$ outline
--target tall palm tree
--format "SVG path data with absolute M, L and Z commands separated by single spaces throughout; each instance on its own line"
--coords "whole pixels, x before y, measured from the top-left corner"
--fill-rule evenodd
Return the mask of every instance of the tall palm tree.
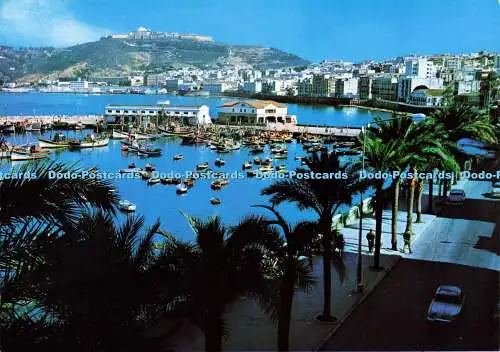
M 352 166 L 344 162 L 334 153 L 323 152 L 319 155 L 313 152 L 305 161 L 310 171 L 304 171 L 305 173 L 326 174 L 338 173 L 344 177 L 290 179 L 280 180 L 265 188 L 261 191 L 262 195 L 271 195 L 270 200 L 273 206 L 288 202 L 296 204 L 300 210 L 312 209 L 318 217 L 318 224 L 321 237 L 323 264 L 323 280 L 324 284 L 323 301 L 323 312 L 317 319 L 325 321 L 335 321 L 331 314 L 331 304 L 332 276 L 331 271 L 332 263 L 335 270 L 340 273 L 343 266 L 341 256 L 332 250 L 335 246 L 332 234 L 332 219 L 342 205 L 351 205 L 352 197 L 358 186 L 358 179 L 351 170 Z
M 252 243 L 252 233 L 238 230 L 238 226 L 232 229 L 223 225 L 219 217 L 211 217 L 206 222 L 190 216 L 186 216 L 195 235 L 194 243 L 180 241 L 166 232 L 167 242 L 160 256 L 158 263 L 169 272 L 173 269 L 180 274 L 179 298 L 175 304 L 175 309 L 189 312 L 189 316 L 205 333 L 205 350 L 210 351 L 222 351 L 222 337 L 227 335 L 227 327 L 224 321 L 224 314 L 227 307 L 244 295 L 264 295 L 267 290 L 267 283 L 264 273 L 263 254 L 259 244 Z
M 266 206 L 260 206 L 272 212 L 275 218 L 271 221 L 263 217 L 250 217 L 241 223 L 238 230 L 260 236 L 265 249 L 265 263 L 269 277 L 269 292 L 268 299 L 264 301 L 265 310 L 277 324 L 277 351 L 285 351 L 289 350 L 290 326 L 292 318 L 292 309 L 294 296 L 297 289 L 307 291 L 312 288 L 315 281 L 312 275 L 312 270 L 309 260 L 311 253 L 309 248 L 318 229 L 316 222 L 303 221 L 293 226 L 289 225 L 279 212 L 272 207 Z M 341 273 L 344 275 L 345 267 Z
M 369 130 L 367 130 L 360 136 L 364 141 L 364 166 L 369 172 L 376 173 L 374 172 L 390 173 L 394 170 L 397 170 L 400 163 L 401 146 L 397 140 L 386 142 L 378 137 Z M 383 207 L 385 202 L 387 185 L 385 180 L 381 179 L 368 180 L 375 188 L 375 208 L 376 230 L 375 242 L 374 265 L 374 269 L 380 269 L 380 253 L 382 229 L 382 225 Z M 359 159 L 356 163 L 356 168 L 361 169 L 363 161 Z

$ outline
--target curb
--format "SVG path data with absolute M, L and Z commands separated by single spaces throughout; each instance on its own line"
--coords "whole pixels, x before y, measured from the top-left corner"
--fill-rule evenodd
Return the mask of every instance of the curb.
M 397 258 L 392 265 L 391 265 L 385 270 L 383 275 L 370 286 L 366 289 L 361 297 L 348 311 L 338 322 L 321 342 L 311 351 L 317 352 L 321 349 L 324 344 L 331 338 L 342 325 L 346 321 L 359 305 L 365 301 L 380 283 L 392 270 L 399 262 L 402 258 L 401 256 L 397 256 Z

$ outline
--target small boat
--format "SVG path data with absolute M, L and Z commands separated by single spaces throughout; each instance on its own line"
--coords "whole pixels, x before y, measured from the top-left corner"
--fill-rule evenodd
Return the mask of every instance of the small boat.
M 41 151 L 40 146 L 29 146 L 25 147 L 14 147 L 11 151 L 10 155 L 10 159 L 13 161 L 37 160 L 49 157 L 51 155 L 46 151 Z
M 136 164 L 134 163 L 130 163 L 128 166 L 128 168 L 136 168 Z
M 264 152 L 264 146 L 262 146 L 258 145 L 260 146 L 255 146 L 250 149 L 250 152 L 254 154 L 256 154 Z
M 161 149 L 159 148 L 151 149 L 153 148 L 139 148 L 138 150 L 138 154 L 144 156 L 161 156 Z
M 182 180 L 179 178 L 173 178 L 172 183 L 176 185 L 178 185 L 182 183 Z
M 39 146 L 42 148 L 65 148 L 70 146 L 70 140 L 66 138 L 66 136 L 62 133 L 56 133 L 51 140 L 43 139 L 44 138 L 39 138 Z
M 127 132 L 117 131 L 113 130 L 112 133 L 112 138 L 115 139 L 126 139 L 130 138 L 131 134 Z
M 132 212 L 136 211 L 136 205 L 131 202 L 127 200 L 124 200 L 119 202 L 119 209 L 126 212 Z
M 220 190 L 222 186 L 222 184 L 220 180 L 213 180 L 211 184 L 211 188 L 214 190 Z
M 188 178 L 183 182 L 190 188 L 194 186 L 194 179 L 192 178 Z
M 275 154 L 274 158 L 277 159 L 286 159 L 288 158 L 287 154 Z
M 144 170 L 149 172 L 156 171 L 156 167 L 152 164 L 151 163 L 147 163 L 144 168 Z
M 138 171 L 138 172 L 142 179 L 147 180 L 151 178 L 152 176 L 151 172 L 145 171 L 146 170 L 142 170 Z
M 268 166 L 264 166 L 259 168 L 259 171 L 262 172 L 270 172 L 274 171 L 273 167 L 269 165 Z
M 223 159 L 219 158 L 218 157 L 215 161 L 215 165 L 220 167 L 221 166 L 225 165 L 225 161 Z
M 181 160 L 183 159 L 183 155 L 181 154 L 176 154 L 173 158 L 173 160 Z
M 187 192 L 188 190 L 188 189 L 187 185 L 186 185 L 182 183 L 181 183 L 177 185 L 176 189 L 176 193 L 179 194 L 183 194 Z
M 263 164 L 268 165 L 270 165 L 271 164 L 273 159 L 272 159 L 268 157 L 264 159 Z
M 260 165 L 262 164 L 262 161 L 259 157 L 255 157 L 253 161 L 255 163 L 253 164 Z
M 41 131 L 42 129 L 42 124 L 39 122 L 34 122 L 29 125 L 30 129 L 30 131 L 37 132 Z
M 157 184 L 161 182 L 160 178 L 152 178 L 148 179 L 147 183 L 148 185 L 152 185 Z
M 219 198 L 213 197 L 210 200 L 211 204 L 216 205 L 222 204 L 221 203 L 221 202 Z
M 160 182 L 165 185 L 169 185 L 173 184 L 173 179 L 171 178 L 162 178 L 161 177 Z
M 229 179 L 225 178 L 220 178 L 222 179 L 219 179 L 221 186 L 225 186 L 229 184 Z
M 247 169 L 251 169 L 252 167 L 252 163 L 250 161 L 246 161 L 243 165 L 242 168 L 243 170 Z
M 255 170 L 251 170 L 247 171 L 247 176 L 250 177 L 255 177 L 257 175 L 257 171 Z
M 0 126 L 0 131 L 5 134 L 15 133 L 15 125 L 11 123 L 6 123 L 2 126 Z
M 207 162 L 203 162 L 198 164 L 197 163 L 196 169 L 199 170 L 203 170 L 208 168 L 209 167 L 209 163 Z
M 136 168 L 134 167 L 132 168 L 128 167 L 130 168 L 120 169 L 119 172 L 122 173 L 138 173 L 142 171 L 144 171 L 140 168 Z
M 107 146 L 109 143 L 109 138 L 105 137 L 97 137 L 93 134 L 92 134 L 79 141 L 69 141 L 69 147 L 73 149 L 94 148 Z

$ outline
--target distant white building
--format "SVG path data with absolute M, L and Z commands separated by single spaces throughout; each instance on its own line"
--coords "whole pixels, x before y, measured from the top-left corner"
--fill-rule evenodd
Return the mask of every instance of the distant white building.
M 255 100 L 249 101 L 237 101 L 224 103 L 219 109 L 218 118 L 218 122 L 225 123 L 243 125 L 259 125 L 282 124 L 297 124 L 297 120 L 295 115 L 289 115 L 287 106 L 273 101 Z
M 169 105 L 162 104 L 148 105 L 130 105 L 114 104 L 105 106 L 104 116 L 106 121 L 111 124 L 120 123 L 134 123 L 137 119 L 141 119 L 141 121 L 154 121 L 153 117 L 158 117 L 161 110 L 167 116 L 180 119 L 189 124 L 211 124 L 211 119 L 209 113 L 209 107 L 205 105 L 193 106 Z
M 437 69 L 433 62 L 428 60 L 424 58 L 415 59 L 409 60 L 405 63 L 405 75 L 406 77 L 431 79 L 436 77 Z
M 131 87 L 132 86 L 143 86 L 144 84 L 144 76 L 131 76 L 129 79 Z
M 255 81 L 253 82 L 245 82 L 242 88 L 243 91 L 249 93 L 258 93 L 262 92 L 262 82 L 260 81 Z
M 224 82 L 213 82 L 211 83 L 204 83 L 202 86 L 203 90 L 208 92 L 212 95 L 219 95 L 224 92 L 228 89 L 228 85 Z
M 410 77 L 400 77 L 397 83 L 397 97 L 399 101 L 408 102 L 410 96 L 415 90 L 422 89 L 433 89 L 431 90 L 439 89 L 443 89 L 443 79 L 434 77 L 435 78 Z

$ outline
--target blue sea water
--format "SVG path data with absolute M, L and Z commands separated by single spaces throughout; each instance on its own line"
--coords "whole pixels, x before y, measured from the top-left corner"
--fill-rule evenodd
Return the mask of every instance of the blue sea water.
M 180 213 L 185 213 L 205 219 L 211 216 L 220 215 L 226 225 L 234 225 L 246 215 L 253 214 L 271 214 L 265 210 L 251 207 L 256 204 L 269 204 L 267 198 L 259 194 L 262 188 L 274 181 L 246 177 L 241 179 L 231 179 L 229 185 L 218 191 L 212 190 L 210 186 L 211 180 L 197 180 L 194 187 L 184 195 L 177 195 L 175 187 L 158 184 L 150 187 L 142 179 L 117 179 L 113 181 L 121 197 L 137 204 L 137 215 L 145 216 L 147 224 L 152 224 L 158 217 L 161 221 L 162 228 L 183 239 L 189 240 L 194 238 L 185 218 Z M 217 154 L 205 146 L 182 146 L 179 139 L 163 138 L 153 142 L 153 147 L 162 148 L 162 157 L 144 158 L 121 152 L 121 142 L 112 140 L 107 147 L 90 150 L 73 151 L 65 150 L 52 153 L 51 159 L 71 163 L 76 162 L 85 167 L 96 167 L 104 172 L 114 173 L 134 162 L 137 167 L 143 167 L 148 162 L 153 163 L 160 173 L 195 171 L 196 164 L 208 160 L 211 169 L 224 172 L 242 171 L 242 163 L 255 157 L 245 148 L 226 154 Z M 89 95 L 36 93 L 18 94 L 0 94 L 0 114 L 13 115 L 48 115 L 101 114 L 106 104 L 117 103 L 146 104 L 168 99 L 173 104 L 205 104 L 210 107 L 211 115 L 215 117 L 218 106 L 230 99 L 147 95 Z M 385 113 L 375 113 L 354 108 L 337 109 L 323 106 L 310 106 L 289 104 L 289 113 L 297 115 L 299 123 L 344 126 L 358 126 L 370 122 L 375 115 L 387 117 Z M 294 143 L 288 144 L 288 159 L 274 161 L 273 165 L 285 164 L 288 170 L 293 170 L 301 164 L 294 156 L 305 156 L 301 144 Z M 309 211 L 300 211 L 293 205 L 285 204 L 278 207 L 287 220 L 293 223 L 307 219 L 314 219 L 315 215 Z M 8 141 L 14 144 L 37 143 L 40 134 L 27 133 L 9 136 Z M 5 160 L 0 162 L 0 172 L 17 165 Z M 227 162 L 224 167 L 216 167 L 213 161 L 220 156 Z M 65 132 L 70 137 L 81 137 L 90 131 L 75 132 Z M 215 206 L 210 203 L 211 197 L 218 197 L 222 204 Z M 179 153 L 184 154 L 184 160 L 174 161 L 173 156 Z M 48 132 L 42 135 L 49 139 L 52 132 Z M 261 158 L 270 155 L 267 148 Z M 118 214 L 119 219 L 123 220 L 126 215 Z

